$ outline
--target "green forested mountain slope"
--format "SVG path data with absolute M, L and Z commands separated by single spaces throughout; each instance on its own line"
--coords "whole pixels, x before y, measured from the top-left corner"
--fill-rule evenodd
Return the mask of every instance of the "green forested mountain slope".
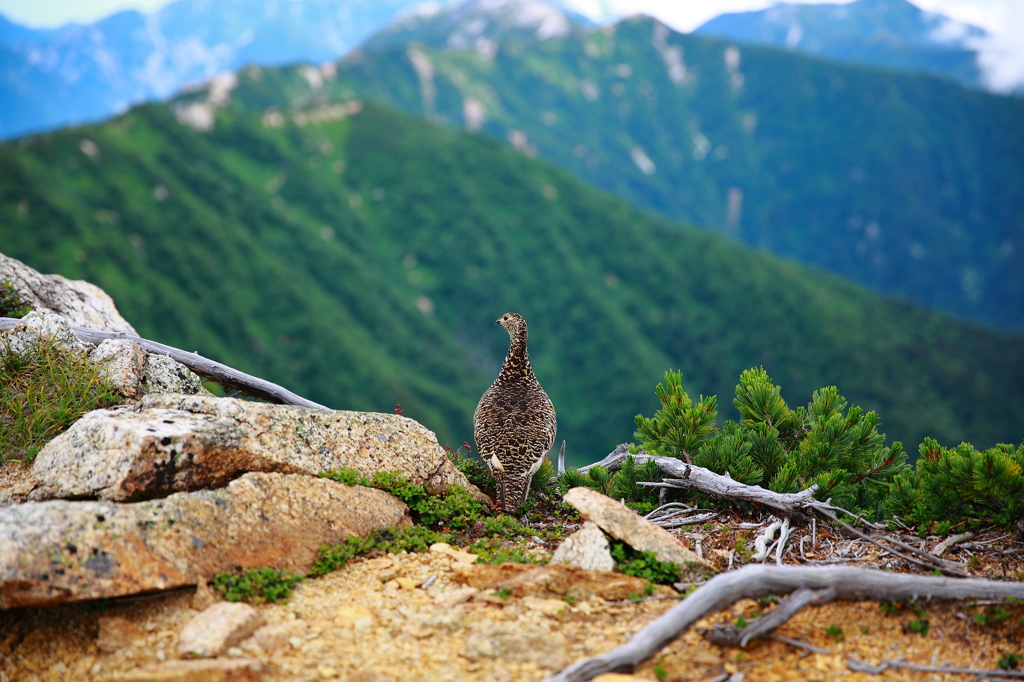
M 458 127 L 476 128 L 556 163 L 589 183 L 669 218 L 712 227 L 744 242 L 934 308 L 1005 328 L 1024 330 L 1024 124 L 1024 100 L 975 92 L 943 79 L 833 63 L 768 47 L 738 46 L 721 39 L 675 33 L 651 19 L 636 16 L 607 29 L 530 42 L 516 40 L 488 50 L 444 48 L 444 35 L 424 44 L 358 51 L 342 62 L 336 83 L 327 82 L 320 95 L 336 99 L 349 90 Z M 280 82 L 262 92 L 247 88 L 235 101 L 257 109 L 274 104 Z M 295 97 L 311 92 L 303 79 L 278 71 L 279 78 L 294 82 Z
M 682 368 L 690 393 L 730 396 L 741 369 L 764 364 L 791 403 L 804 403 L 815 388 L 836 383 L 850 400 L 881 412 L 884 431 L 915 446 L 925 434 L 949 443 L 1020 441 L 1024 396 L 1024 345 L 1020 336 L 1000 334 L 882 298 L 839 279 L 740 246 L 710 232 L 667 224 L 591 188 L 554 167 L 516 152 L 490 138 L 444 128 L 368 103 L 343 110 L 317 107 L 284 117 L 220 108 L 212 131 L 201 132 L 179 124 L 167 105 L 144 106 L 108 123 L 33 137 L 0 146 L 0 250 L 46 272 L 87 279 L 105 288 L 141 334 L 233 364 L 336 408 L 390 411 L 399 400 L 408 415 L 438 431 L 442 443 L 469 439 L 474 402 L 492 380 L 507 346 L 507 336 L 493 321 L 509 309 L 524 314 L 531 326 L 531 359 L 559 414 L 560 433 L 574 462 L 590 461 L 632 435 L 634 414 L 655 409 L 653 387 L 668 367 Z M 269 86 L 283 73 L 248 71 L 235 94 Z

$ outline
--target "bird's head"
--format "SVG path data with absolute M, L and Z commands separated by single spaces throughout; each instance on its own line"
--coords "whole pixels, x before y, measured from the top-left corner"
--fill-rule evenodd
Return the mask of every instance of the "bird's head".
M 525 320 L 521 315 L 514 313 L 504 313 L 496 322 L 508 331 L 512 337 L 526 333 L 527 327 Z

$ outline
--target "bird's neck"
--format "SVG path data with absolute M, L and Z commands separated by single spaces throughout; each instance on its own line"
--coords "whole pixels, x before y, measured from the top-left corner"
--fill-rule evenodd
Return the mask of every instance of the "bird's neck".
M 527 347 L 527 335 L 524 331 L 512 335 L 509 349 L 498 377 L 500 381 L 506 382 L 523 381 L 533 377 L 532 369 L 529 361 Z

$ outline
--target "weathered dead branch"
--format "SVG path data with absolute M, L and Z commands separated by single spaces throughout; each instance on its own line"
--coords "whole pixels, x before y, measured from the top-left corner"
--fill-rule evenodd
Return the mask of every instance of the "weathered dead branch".
M 822 605 L 835 599 L 835 591 L 830 588 L 823 590 L 810 590 L 802 588 L 795 591 L 782 601 L 770 612 L 764 616 L 753 619 L 742 630 L 730 625 L 717 625 L 703 633 L 704 638 L 718 646 L 736 646 L 745 647 L 750 641 L 769 635 L 808 605 Z
M 788 594 L 800 589 L 816 591 L 834 590 L 835 599 L 858 601 L 908 601 L 921 599 L 1024 598 L 1024 583 L 1003 582 L 972 578 L 963 579 L 907 574 L 895 574 L 877 570 L 842 566 L 828 568 L 760 565 L 752 565 L 714 577 L 677 605 L 639 632 L 626 644 L 599 656 L 578 662 L 549 678 L 544 682 L 583 682 L 605 672 L 630 671 L 684 633 L 697 621 L 744 598 L 755 598 L 769 594 Z
M 963 577 L 968 575 L 959 565 L 891 538 L 875 534 L 870 536 L 840 520 L 833 512 L 839 511 L 859 519 L 853 514 L 831 504 L 814 499 L 817 485 L 796 493 L 779 493 L 756 486 L 747 485 L 699 466 L 686 463 L 676 458 L 652 456 L 645 453 L 631 454 L 624 443 L 595 465 L 600 465 L 612 470 L 620 468 L 627 457 L 632 457 L 639 465 L 653 460 L 662 472 L 670 477 L 659 483 L 639 483 L 642 485 L 696 490 L 718 498 L 741 502 L 757 503 L 779 511 L 784 517 L 804 522 L 815 513 L 821 514 L 854 535 L 874 544 L 898 558 L 929 570 L 940 570 L 948 574 Z M 765 559 L 773 547 L 779 548 L 777 560 L 780 564 L 786 538 L 782 538 L 770 547 L 759 547 L 758 560 Z M 766 532 L 769 542 L 784 522 L 779 522 L 777 526 L 770 527 Z M 860 520 L 865 525 L 878 529 L 875 524 Z
M 889 660 L 884 660 L 877 666 L 870 664 L 855 658 L 850 658 L 847 663 L 847 667 L 852 671 L 874 675 L 878 675 L 890 668 L 900 668 L 920 672 L 928 672 L 973 675 L 977 679 L 991 678 L 1014 679 L 1024 679 L 1024 672 L 1020 671 L 1000 670 L 983 670 L 968 668 L 955 668 L 947 666 L 941 666 L 921 665 L 904 662 L 900 658 Z
M 330 409 L 324 406 L 304 398 L 276 384 L 242 372 L 194 353 L 187 352 L 167 345 L 119 332 L 112 332 L 71 326 L 79 340 L 92 345 L 97 345 L 107 339 L 121 339 L 135 341 L 148 353 L 167 356 L 187 367 L 196 374 L 219 384 L 229 391 L 236 390 L 242 394 L 274 403 L 320 409 Z M 0 331 L 6 331 L 14 328 L 21 320 L 13 318 L 0 317 Z
M 619 469 L 628 456 L 632 456 L 638 465 L 653 460 L 667 477 L 662 483 L 649 483 L 645 485 L 697 490 L 716 497 L 742 502 L 757 503 L 780 511 L 787 515 L 807 519 L 807 508 L 817 501 L 812 498 L 818 487 L 813 486 L 797 493 L 777 493 L 758 486 L 750 486 L 713 472 L 705 468 L 683 462 L 675 458 L 654 456 L 643 453 L 631 455 L 626 445 L 621 445 L 599 462 L 579 470 L 584 471 L 598 465 L 611 469 Z

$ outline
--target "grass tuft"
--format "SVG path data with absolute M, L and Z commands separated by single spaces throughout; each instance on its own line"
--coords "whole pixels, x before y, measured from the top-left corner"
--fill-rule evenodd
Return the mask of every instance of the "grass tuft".
M 120 395 L 102 376 L 99 368 L 89 361 L 85 353 L 64 348 L 51 339 L 45 339 L 18 352 L 13 352 L 0 336 L 0 461 L 20 461 L 31 463 L 44 445 L 69 427 L 82 415 L 92 410 L 112 406 L 122 401 Z

